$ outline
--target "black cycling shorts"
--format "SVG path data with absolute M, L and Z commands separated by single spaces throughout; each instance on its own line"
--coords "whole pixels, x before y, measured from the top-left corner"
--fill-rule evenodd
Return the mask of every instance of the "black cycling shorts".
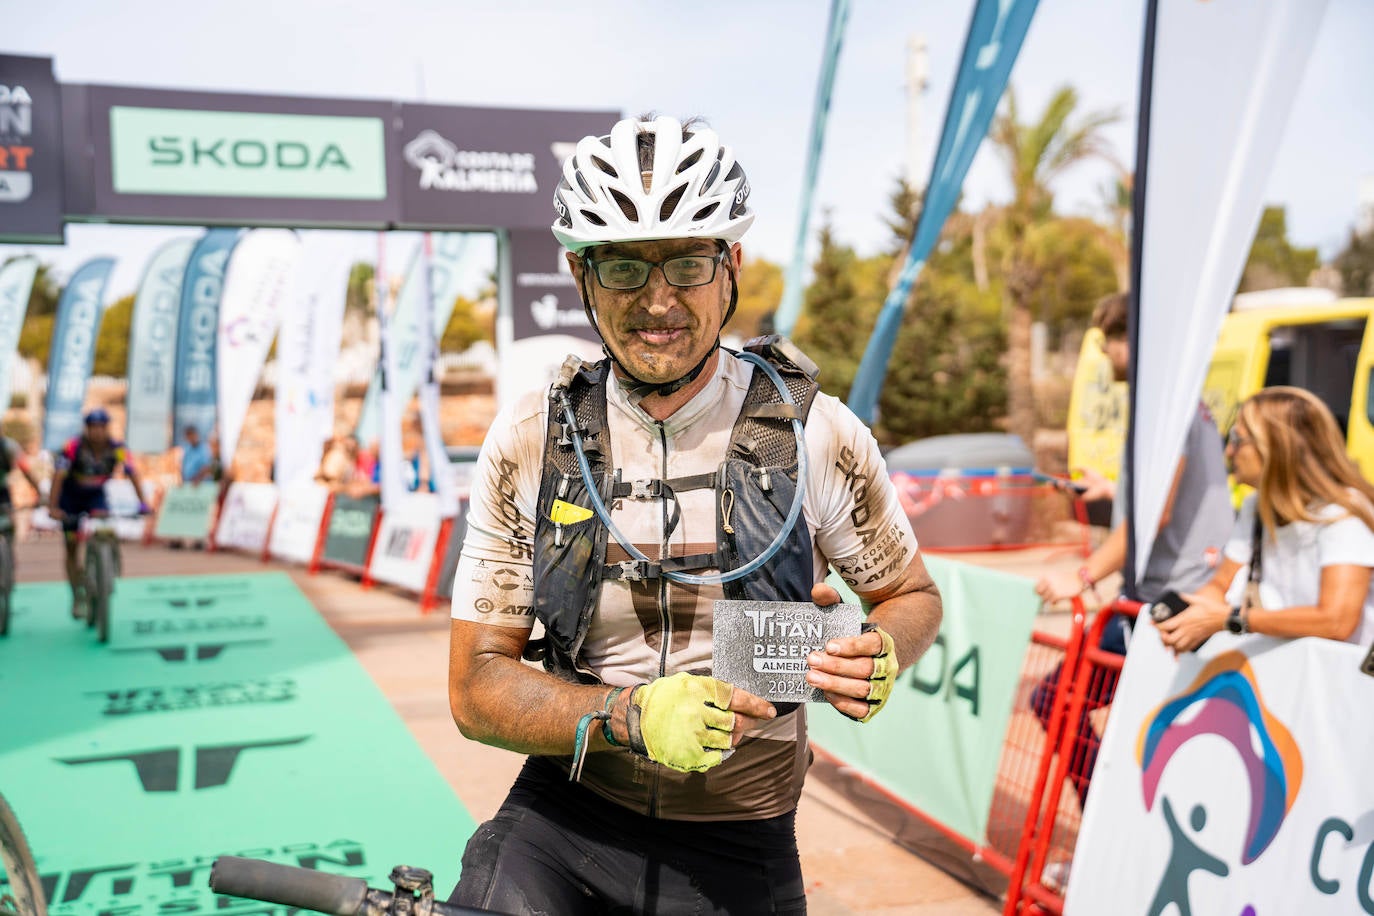
M 463 854 L 461 878 L 448 902 L 497 912 L 565 916 L 611 912 L 669 914 L 805 914 L 806 901 L 795 835 L 795 812 L 763 820 L 695 822 L 652 818 L 629 811 L 568 780 L 565 772 L 546 758 L 530 757 L 496 816 L 476 829 Z
M 62 530 L 68 533 L 75 532 L 79 524 L 79 514 L 108 511 L 109 507 L 103 487 L 91 488 L 64 485 L 59 495 L 58 508 L 66 515 L 62 522 Z

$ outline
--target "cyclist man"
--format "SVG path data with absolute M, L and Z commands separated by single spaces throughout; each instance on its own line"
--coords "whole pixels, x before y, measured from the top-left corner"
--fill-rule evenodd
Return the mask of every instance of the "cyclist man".
M 449 695 L 454 721 L 468 738 L 530 755 L 504 804 L 469 840 L 452 902 L 509 912 L 804 913 L 805 899 L 794 829 L 795 810 L 809 759 L 804 708 L 765 699 L 711 677 L 714 599 L 838 603 L 839 595 L 822 580 L 832 564 L 871 607 L 863 633 L 830 640 L 804 657 L 806 678 L 838 712 L 865 722 L 880 710 L 900 670 L 917 661 L 937 635 L 942 607 L 870 431 L 835 398 L 816 392 L 805 357 L 780 338 L 761 339 L 766 359 L 720 349 L 719 335 L 735 306 L 742 256 L 738 241 L 753 220 L 744 172 L 711 129 L 663 118 L 619 121 L 608 136 L 583 138 L 563 168 L 554 227 L 607 358 L 591 367 L 569 362 L 551 390 L 527 395 L 495 419 L 479 459 L 453 598 Z M 724 584 L 720 572 L 746 568 L 761 555 L 766 563 Z M 783 398 L 776 381 L 784 372 L 797 397 Z M 522 663 L 522 656 L 542 654 L 544 672 Z M 542 640 L 530 640 L 536 618 L 545 627 Z
M 8 480 L 11 472 L 18 469 L 40 498 L 43 491 L 21 446 L 14 440 L 6 436 L 0 438 L 0 516 L 6 521 L 0 528 L 4 535 L 12 541 L 14 536 L 14 525 L 13 521 L 14 503 Z
M 109 511 L 103 487 L 121 464 L 140 497 L 143 491 L 141 479 L 133 466 L 123 443 L 112 438 L 109 431 L 110 416 L 103 408 L 95 408 L 85 415 L 83 433 L 70 441 L 56 456 L 56 471 L 49 495 L 49 511 L 51 516 L 62 523 L 65 541 L 67 576 L 73 592 L 73 616 L 79 619 L 84 615 L 84 576 L 78 555 L 78 529 L 81 514 Z M 140 502 L 140 513 L 147 513 L 147 507 Z

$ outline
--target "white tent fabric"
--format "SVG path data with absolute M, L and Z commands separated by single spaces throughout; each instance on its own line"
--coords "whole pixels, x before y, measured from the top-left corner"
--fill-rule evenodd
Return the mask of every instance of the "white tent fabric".
M 1327 0 L 1157 0 L 1146 183 L 1135 359 L 1133 478 L 1136 577 L 1143 572 L 1219 329 L 1242 271 L 1262 209 L 1262 196 Z

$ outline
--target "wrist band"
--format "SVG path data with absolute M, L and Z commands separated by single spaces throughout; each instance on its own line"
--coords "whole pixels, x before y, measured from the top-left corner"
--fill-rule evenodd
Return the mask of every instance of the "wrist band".
M 608 694 L 604 702 L 603 711 L 606 715 L 602 722 L 602 733 L 607 743 L 614 747 L 623 747 L 615 738 L 611 726 L 611 719 L 613 712 L 613 708 L 620 694 L 628 688 L 621 686 L 613 688 Z
M 644 684 L 632 687 L 626 713 L 627 732 L 630 743 L 630 747 L 633 752 L 642 756 L 648 757 L 649 753 L 643 736 L 641 724 L 642 708 L 635 704 L 635 694 Z
M 611 716 L 611 708 L 615 699 L 624 688 L 619 687 L 611 689 L 606 698 L 602 710 L 588 713 L 581 717 L 576 727 L 572 764 L 569 773 L 569 781 L 579 782 L 589 745 L 587 738 L 588 732 L 593 722 L 601 720 L 603 735 L 613 746 L 617 746 L 610 733 L 609 724 Z

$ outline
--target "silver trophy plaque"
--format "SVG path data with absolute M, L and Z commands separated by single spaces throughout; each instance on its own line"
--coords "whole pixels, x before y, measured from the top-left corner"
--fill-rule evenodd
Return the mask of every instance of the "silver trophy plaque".
M 714 602 L 713 644 L 713 676 L 772 702 L 822 702 L 823 693 L 806 682 L 807 654 L 823 649 L 828 639 L 859 635 L 864 613 L 858 605 L 840 604 L 823 607 L 807 602 L 778 602 L 718 600 Z

